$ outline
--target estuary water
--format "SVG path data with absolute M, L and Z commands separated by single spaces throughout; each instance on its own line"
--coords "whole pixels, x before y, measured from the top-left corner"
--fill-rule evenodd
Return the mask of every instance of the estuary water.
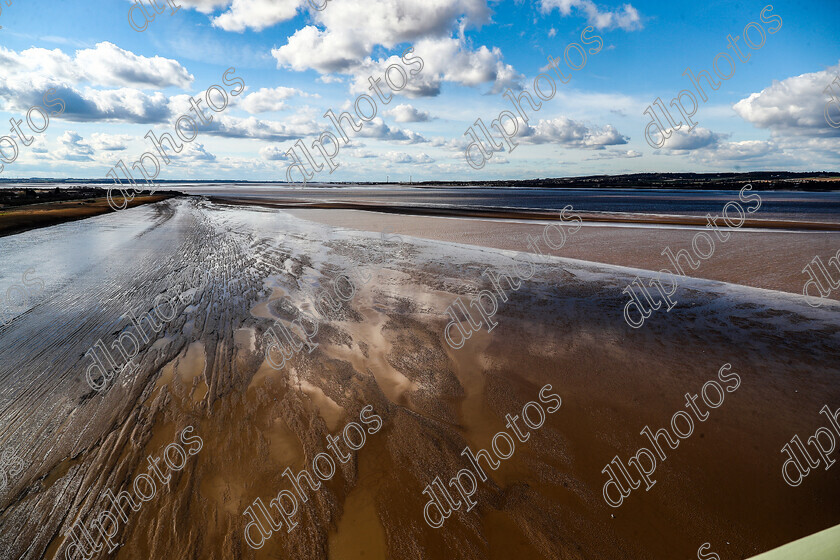
M 708 190 L 607 188 L 603 189 L 491 187 L 442 187 L 375 185 L 371 186 L 311 185 L 302 188 L 287 185 L 213 184 L 203 185 L 173 185 L 172 188 L 186 193 L 259 199 L 321 202 L 330 201 L 410 205 L 426 207 L 560 210 L 569 204 L 578 212 L 618 212 L 672 215 L 718 215 L 728 201 L 739 201 L 739 192 L 735 190 Z M 751 217 L 760 218 L 813 221 L 840 222 L 840 192 L 746 191 L 744 197 L 759 195 L 761 199 L 761 212 Z M 757 203 L 753 199 L 745 203 L 752 207 Z

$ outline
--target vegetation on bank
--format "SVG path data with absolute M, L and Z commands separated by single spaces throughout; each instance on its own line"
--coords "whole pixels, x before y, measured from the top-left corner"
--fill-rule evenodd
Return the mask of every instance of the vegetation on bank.
M 0 236 L 10 235 L 33 229 L 86 218 L 111 212 L 103 189 L 25 189 L 0 189 Z M 138 196 L 127 205 L 130 207 L 157 202 L 177 195 L 177 193 L 159 193 L 154 195 Z

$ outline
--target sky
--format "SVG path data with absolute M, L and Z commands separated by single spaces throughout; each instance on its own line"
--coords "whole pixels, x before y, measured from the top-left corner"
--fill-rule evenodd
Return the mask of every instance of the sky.
M 0 139 L 1 178 L 53 177 L 106 178 L 122 160 L 136 178 L 160 165 L 159 179 L 301 181 L 306 172 L 310 181 L 499 180 L 646 172 L 721 172 L 758 170 L 833 171 L 840 169 L 840 128 L 831 127 L 824 114 L 832 90 L 839 104 L 829 106 L 829 118 L 840 124 L 840 1 L 767 2 L 708 0 L 704 2 L 583 0 L 183 0 L 159 0 L 161 14 L 141 0 L 150 22 L 127 0 L 3 0 L 0 4 L 0 117 L 13 141 Z M 345 123 L 349 144 L 324 115 L 331 110 L 337 115 L 347 110 L 362 128 L 356 134 Z M 669 136 L 662 144 L 646 112 L 657 97 L 668 107 L 675 131 L 659 108 L 653 111 Z M 207 106 L 206 91 L 215 84 L 226 93 L 227 106 L 217 112 Z M 715 90 L 699 77 L 705 99 L 684 71 L 707 71 L 721 85 Z M 172 134 L 180 153 L 163 143 L 164 158 L 146 136 L 153 135 Z M 510 100 L 524 90 L 541 106 L 535 111 L 523 97 L 521 114 Z M 669 102 L 681 93 L 684 110 L 694 126 Z M 387 69 L 396 89 L 405 72 L 405 85 L 395 92 L 383 78 Z M 494 149 L 476 124 L 478 118 L 493 136 Z M 175 124 L 183 114 L 181 131 L 191 142 L 175 137 Z M 190 109 L 190 97 L 197 100 L 206 122 Z M 222 93 L 215 89 L 209 102 L 223 106 Z M 540 74 L 542 99 L 535 97 L 534 78 Z M 378 80 L 381 95 L 374 92 L 368 78 Z M 471 146 L 470 127 L 482 144 Z M 548 63 L 552 56 L 566 84 Z M 745 26 L 754 48 L 745 44 Z M 42 113 L 51 113 L 46 130 Z M 512 137 L 504 141 L 498 126 Z

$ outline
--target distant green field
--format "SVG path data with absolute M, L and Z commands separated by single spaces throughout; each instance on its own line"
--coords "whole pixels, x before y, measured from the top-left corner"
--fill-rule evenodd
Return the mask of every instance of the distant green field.
M 772 550 L 751 558 L 751 560 L 840 560 L 840 525 L 836 526 L 792 542 Z

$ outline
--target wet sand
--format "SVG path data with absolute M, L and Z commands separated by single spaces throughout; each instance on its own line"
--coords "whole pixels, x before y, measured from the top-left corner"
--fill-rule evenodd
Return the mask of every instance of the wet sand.
M 482 245 L 514 243 L 508 225 L 466 220 L 425 221 L 427 239 L 410 236 L 422 223 L 398 217 L 403 243 L 381 241 L 378 231 L 387 224 L 380 216 L 341 216 L 367 225 L 356 230 L 338 228 L 269 208 L 231 206 L 181 198 L 129 210 L 102 221 L 101 227 L 131 230 L 137 223 L 152 224 L 110 257 L 46 293 L 43 300 L 0 330 L 0 423 L 3 446 L 13 445 L 27 466 L 0 499 L 0 548 L 16 558 L 64 557 L 63 535 L 77 518 L 88 520 L 103 506 L 98 496 L 106 488 L 118 491 L 189 424 L 205 447 L 120 529 L 118 558 L 445 558 L 650 559 L 693 558 L 700 544 L 711 541 L 720 557 L 745 558 L 840 523 L 840 480 L 833 471 L 814 470 L 797 489 L 782 482 L 780 447 L 797 433 L 805 437 L 824 424 L 817 411 L 825 404 L 840 408 L 837 306 L 812 309 L 796 295 L 703 279 L 687 279 L 677 293 L 680 304 L 633 331 L 622 321 L 622 289 L 640 270 L 552 256 L 498 308 L 496 329 L 475 334 L 459 351 L 442 341 L 446 307 L 459 295 L 469 297 L 484 287 L 481 270 L 510 266 L 517 254 Z M 742 385 L 657 467 L 652 491 L 637 490 L 616 511 L 603 502 L 601 469 L 616 455 L 626 458 L 648 442 L 638 433 L 646 424 L 657 430 L 727 361 L 742 378 Z M 489 448 L 492 436 L 549 382 L 564 404 L 477 489 L 475 510 L 454 512 L 441 529 L 432 529 L 423 521 L 424 487 L 436 476 L 447 479 L 466 466 L 462 448 Z M 326 434 L 336 434 L 369 403 L 384 424 L 299 510 L 296 530 L 276 532 L 258 552 L 244 543 L 245 510 L 258 496 L 266 503 L 282 489 L 292 489 L 282 470 L 310 468 L 314 455 L 326 450 Z M 138 371 L 101 395 L 93 394 L 83 379 L 84 351 L 100 337 L 110 342 L 126 322 L 118 317 L 127 309 L 150 309 L 155 295 L 181 285 L 187 264 L 208 270 L 210 281 L 137 356 Z M 280 371 L 264 360 L 263 333 L 277 320 L 288 322 L 340 273 L 359 269 L 373 277 L 350 302 L 321 320 L 315 351 L 296 353 Z M 569 239 L 564 249 L 622 236 L 583 229 Z M 608 256 L 614 260 L 636 245 L 626 240 Z M 740 241 L 733 236 L 720 254 Z
M 662 250 L 669 246 L 675 254 L 682 248 L 692 253 L 691 240 L 698 231 L 710 231 L 704 227 L 645 227 L 631 221 L 613 224 L 586 222 L 574 233 L 569 233 L 577 224 L 565 225 L 566 241 L 560 249 L 554 250 L 548 247 L 542 237 L 545 224 L 563 224 L 560 220 L 534 222 L 512 219 L 481 219 L 394 215 L 387 213 L 346 210 L 288 209 L 289 214 L 329 225 L 379 233 L 388 227 L 388 232 L 429 239 L 535 254 L 528 244 L 528 236 L 537 237 L 543 254 L 641 269 L 657 272 L 663 268 L 676 271 Z M 714 235 L 715 253 L 694 270 L 681 261 L 688 276 L 800 294 L 809 276 L 801 271 L 818 254 L 825 263 L 840 250 L 840 232 L 804 230 L 748 228 L 746 224 L 740 228 L 725 230 L 731 235 L 727 241 L 721 243 Z M 559 244 L 558 234 L 550 232 L 549 237 L 555 245 Z M 840 299 L 839 291 L 830 295 L 829 299 Z

